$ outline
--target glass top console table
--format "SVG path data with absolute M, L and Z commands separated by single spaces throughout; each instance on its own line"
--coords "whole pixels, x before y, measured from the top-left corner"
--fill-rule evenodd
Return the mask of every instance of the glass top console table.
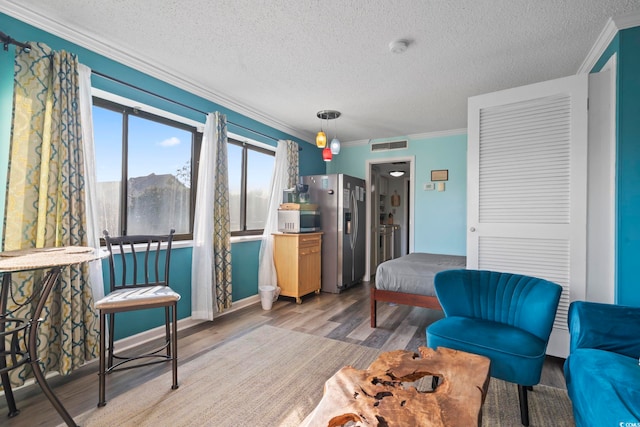
M 19 414 L 11 388 L 9 371 L 30 363 L 35 379 L 45 395 L 68 426 L 76 426 L 75 422 L 55 395 L 46 380 L 40 365 L 37 350 L 38 331 L 41 320 L 41 315 L 50 293 L 57 283 L 62 270 L 65 266 L 87 262 L 101 258 L 107 255 L 88 247 L 69 246 L 52 248 L 30 249 L 0 252 L 0 274 L 2 278 L 0 292 L 0 375 L 9 411 L 8 417 L 12 417 Z M 40 283 L 34 283 L 32 294 L 19 303 L 15 300 L 11 291 L 12 281 L 12 273 L 33 271 L 44 270 L 44 275 Z M 28 304 L 33 305 L 28 318 L 14 317 L 17 309 L 9 310 L 8 302 L 10 298 L 14 306 L 21 308 Z

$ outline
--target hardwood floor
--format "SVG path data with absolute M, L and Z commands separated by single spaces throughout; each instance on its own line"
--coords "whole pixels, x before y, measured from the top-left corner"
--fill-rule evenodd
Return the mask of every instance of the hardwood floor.
M 313 294 L 303 297 L 303 303 L 298 306 L 293 298 L 282 297 L 274 303 L 272 310 L 264 312 L 259 303 L 224 315 L 211 322 L 205 322 L 179 332 L 179 363 L 185 363 L 264 324 L 385 350 L 398 349 L 414 350 L 425 345 L 425 327 L 443 315 L 439 311 L 415 307 L 378 303 L 378 328 L 372 329 L 369 325 L 369 284 L 365 283 L 351 288 L 340 294 Z M 91 362 L 70 375 L 53 377 L 49 381 L 56 394 L 71 415 L 75 417 L 97 405 L 98 393 L 97 362 Z M 4 397 L 0 397 L 0 425 L 10 427 L 55 426 L 61 424 L 62 420 L 36 384 L 15 390 L 16 401 L 21 413 L 12 419 L 5 416 L 8 411 Z M 171 369 L 168 363 L 116 373 L 107 378 L 107 403 L 116 396 Z M 563 359 L 548 357 L 543 370 L 541 384 L 565 389 L 565 383 L 562 369 Z

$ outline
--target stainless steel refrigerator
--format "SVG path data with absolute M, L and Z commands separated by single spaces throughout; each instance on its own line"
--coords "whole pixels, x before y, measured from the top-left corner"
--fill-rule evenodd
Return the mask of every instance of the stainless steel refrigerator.
M 325 292 L 338 293 L 351 286 L 362 281 L 365 273 L 365 248 L 366 240 L 365 229 L 366 225 L 365 180 L 342 174 L 329 174 L 327 175 L 314 175 L 302 177 L 303 183 L 309 186 L 310 203 L 318 204 L 321 213 L 322 241 L 322 283 L 321 290 Z

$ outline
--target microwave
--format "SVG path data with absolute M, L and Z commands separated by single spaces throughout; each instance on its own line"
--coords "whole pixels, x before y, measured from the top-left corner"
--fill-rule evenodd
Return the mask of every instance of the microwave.
M 321 230 L 320 214 L 320 210 L 292 210 L 278 209 L 278 231 L 286 233 L 297 233 L 316 232 Z

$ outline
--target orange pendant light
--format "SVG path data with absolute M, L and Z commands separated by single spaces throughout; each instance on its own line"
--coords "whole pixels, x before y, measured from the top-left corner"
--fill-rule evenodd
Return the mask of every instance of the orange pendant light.
M 327 137 L 326 139 L 326 135 L 322 130 L 318 132 L 316 136 L 316 144 L 318 148 L 324 148 L 326 147 Z

